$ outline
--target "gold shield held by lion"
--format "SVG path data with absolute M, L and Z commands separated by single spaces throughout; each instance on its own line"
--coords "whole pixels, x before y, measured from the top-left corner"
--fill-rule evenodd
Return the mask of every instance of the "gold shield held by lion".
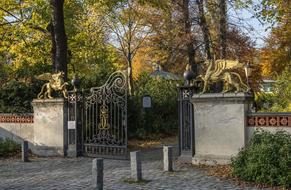
M 67 87 L 68 83 L 63 81 L 65 80 L 63 79 L 64 75 L 64 72 L 58 72 L 56 73 L 50 74 L 52 73 L 45 73 L 38 76 L 36 78 L 40 80 L 49 81 L 43 85 L 40 92 L 37 97 L 39 99 L 52 99 L 52 92 L 55 91 L 61 91 L 65 99 L 66 97 L 67 99 L 67 90 L 66 85 Z

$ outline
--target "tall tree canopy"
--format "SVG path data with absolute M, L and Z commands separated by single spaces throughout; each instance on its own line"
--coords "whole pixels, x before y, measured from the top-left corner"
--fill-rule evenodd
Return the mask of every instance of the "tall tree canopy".
M 82 77 L 86 78 L 86 83 L 91 84 L 101 84 L 102 78 L 112 71 L 116 66 L 117 56 L 108 42 L 104 29 L 98 29 L 98 22 L 90 13 L 97 15 L 98 10 L 90 5 L 90 1 L 79 1 L 75 0 L 55 1 L 36 0 L 26 1 L 9 0 L 0 2 L 0 32 L 1 36 L 0 47 L 0 66 L 2 66 L 2 70 L 6 70 L 13 73 L 11 76 L 18 78 L 30 78 L 35 75 L 45 72 L 51 72 L 55 70 L 61 70 L 66 71 L 67 62 L 68 64 L 69 77 L 72 77 L 74 70 Z M 62 5 L 64 14 L 64 23 L 53 22 L 53 18 L 60 16 Z M 56 18 L 56 20 L 62 20 L 62 18 Z M 56 35 L 56 31 L 58 31 L 60 35 Z M 68 44 L 66 47 L 66 40 Z
M 268 3 L 264 1 L 264 6 L 262 10 L 260 16 L 265 20 L 272 23 L 276 23 L 276 26 L 272 28 L 270 36 L 266 39 L 266 44 L 261 51 L 261 55 L 262 73 L 265 77 L 275 77 L 281 74 L 286 69 L 290 71 L 291 63 L 291 28 L 290 24 L 291 20 L 291 1 L 284 1 L 279 0 L 273 1 Z
M 86 0 L 82 1 L 74 0 L 57 1 L 33 0 L 29 1 L 8 0 L 0 2 L 0 30 L 1 36 L 0 59 L 1 65 L 15 71 L 31 69 L 35 69 L 32 73 L 37 74 L 47 71 L 49 67 L 59 70 L 68 70 L 69 79 L 76 72 L 82 77 L 87 85 L 100 84 L 105 77 L 115 69 L 128 68 L 130 72 L 130 86 L 132 86 L 132 68 L 140 68 L 133 71 L 137 74 L 159 62 L 164 69 L 179 74 L 183 72 L 187 63 L 191 64 L 196 74 L 201 70 L 201 63 L 208 59 L 228 58 L 237 59 L 243 62 L 253 62 L 254 56 L 254 44 L 246 34 L 238 27 L 229 22 L 230 18 L 229 7 L 234 6 L 226 0 L 179 0 L 175 1 L 169 0 L 152 0 L 148 1 L 142 0 L 135 1 L 129 0 Z M 64 17 L 64 23 L 54 22 L 53 18 L 57 19 Z M 62 6 L 64 14 L 57 17 L 57 13 L 61 11 Z M 236 0 L 236 4 L 250 1 Z M 61 35 L 56 35 L 56 30 Z M 63 64 L 69 68 L 61 66 Z

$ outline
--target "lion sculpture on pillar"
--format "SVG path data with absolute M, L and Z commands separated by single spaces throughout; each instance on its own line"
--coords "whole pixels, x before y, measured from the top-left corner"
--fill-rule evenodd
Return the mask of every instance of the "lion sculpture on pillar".
M 40 99 L 44 99 L 48 98 L 51 99 L 53 98 L 51 94 L 52 94 L 53 91 L 61 91 L 65 99 L 66 97 L 67 99 L 67 90 L 66 85 L 67 87 L 68 83 L 63 81 L 65 80 L 63 78 L 64 76 L 64 72 L 58 72 L 53 74 L 49 73 L 45 73 L 38 76 L 36 78 L 40 80 L 49 81 L 42 86 L 41 91 L 38 95 L 37 98 Z
M 250 91 L 250 87 L 246 84 L 243 81 L 240 75 L 235 71 L 238 69 L 243 68 L 244 64 L 237 62 L 239 61 L 220 59 L 222 60 L 211 61 L 213 60 L 207 61 L 205 62 L 207 67 L 207 69 L 204 75 L 200 75 L 196 78 L 200 79 L 204 82 L 203 87 L 201 94 L 205 93 L 209 87 L 211 83 L 220 82 L 218 81 L 223 81 L 224 85 L 224 87 L 222 93 L 225 93 L 233 90 L 237 93 L 238 92 L 246 92 Z

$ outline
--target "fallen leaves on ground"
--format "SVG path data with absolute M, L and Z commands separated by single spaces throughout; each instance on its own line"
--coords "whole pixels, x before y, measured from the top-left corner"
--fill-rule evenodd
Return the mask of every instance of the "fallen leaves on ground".
M 156 140 L 146 140 L 132 139 L 128 141 L 128 145 L 129 149 L 148 149 L 158 147 L 165 145 L 176 144 L 177 140 L 177 137 L 175 136 L 173 137 L 169 137 L 163 138 Z

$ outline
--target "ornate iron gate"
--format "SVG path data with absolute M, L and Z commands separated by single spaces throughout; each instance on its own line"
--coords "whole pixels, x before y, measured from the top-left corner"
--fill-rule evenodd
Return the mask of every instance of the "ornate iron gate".
M 119 71 L 112 73 L 105 84 L 99 87 L 94 87 L 90 89 L 88 93 L 82 92 L 82 106 L 80 106 L 76 109 L 82 109 L 81 119 L 82 127 L 82 138 L 83 149 L 82 150 L 82 155 L 86 156 L 120 158 L 125 158 L 127 154 L 127 84 L 127 78 L 126 71 Z
M 105 157 L 110 156 L 125 156 L 127 153 L 127 77 L 125 73 L 121 71 L 117 71 L 111 75 L 107 81 L 103 86 L 90 89 L 90 94 L 84 97 L 84 125 L 83 129 L 84 139 L 84 151 L 85 155 L 92 156 L 101 156 Z

